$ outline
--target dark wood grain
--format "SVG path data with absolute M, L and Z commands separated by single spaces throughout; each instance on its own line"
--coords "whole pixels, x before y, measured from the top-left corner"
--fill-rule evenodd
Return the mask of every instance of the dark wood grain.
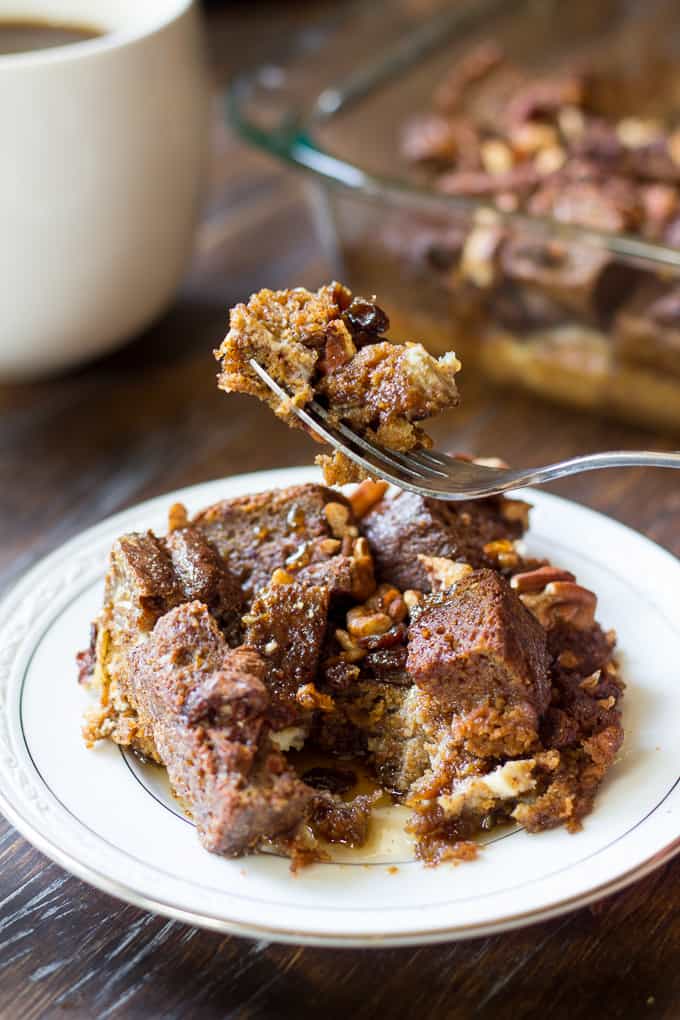
M 595 907 L 501 936 L 436 947 L 365 952 L 304 949 L 253 942 L 201 931 L 139 911 L 92 889 L 49 862 L 0 819 L 0 1018 L 28 1020 L 45 1017 L 102 1018 L 334 1017 L 504 1018 L 675 1018 L 680 1014 L 678 861 Z M 216 110 L 210 191 L 192 265 L 177 303 L 157 325 L 118 354 L 57 381 L 0 389 L 0 585 L 6 586 L 40 556 L 102 517 L 147 497 L 183 485 L 241 471 L 308 462 L 312 452 L 306 436 L 289 431 L 252 400 L 234 397 L 228 401 L 216 391 L 210 351 L 224 332 L 227 306 L 261 285 L 318 284 L 333 269 L 323 262 L 298 177 L 244 148 L 222 127 Z M 533 399 L 486 392 L 468 383 L 461 413 L 438 427 L 437 440 L 451 448 L 499 455 L 516 464 L 540 462 L 576 452 L 628 446 L 672 447 L 670 438 L 554 408 Z M 570 479 L 553 489 L 614 516 L 680 555 L 680 486 L 669 472 L 625 471 Z M 209 45 L 217 85 L 243 62 L 257 60 L 320 5 L 316 3 L 211 5 Z

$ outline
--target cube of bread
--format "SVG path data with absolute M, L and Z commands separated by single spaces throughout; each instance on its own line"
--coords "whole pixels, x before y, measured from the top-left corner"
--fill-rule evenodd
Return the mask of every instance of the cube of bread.
M 350 555 L 337 554 L 325 559 L 320 559 L 305 566 L 295 574 L 296 581 L 306 585 L 320 585 L 326 587 L 332 600 L 346 603 L 348 599 L 363 602 L 374 592 L 376 586 L 372 559 L 366 540 L 362 538 L 354 541 L 354 547 Z
M 294 775 L 270 741 L 268 725 L 269 695 L 264 680 L 267 665 L 255 651 L 242 648 L 230 649 L 206 606 L 196 601 L 175 608 L 158 621 L 149 639 L 130 653 L 130 689 L 138 709 L 140 725 L 151 734 L 161 762 L 165 765 L 175 794 L 191 811 L 202 843 L 208 850 L 231 856 L 253 849 L 266 840 L 292 836 L 303 819 L 312 791 Z
M 109 570 L 106 577 L 103 608 L 94 626 L 96 637 L 94 667 L 92 682 L 100 689 L 101 707 L 87 714 L 84 734 L 89 743 L 106 736 L 124 746 L 132 746 L 147 758 L 159 760 L 153 738 L 139 723 L 133 702 L 129 695 L 129 653 L 134 646 L 146 637 L 161 616 L 182 601 L 182 593 L 170 558 L 161 540 L 150 532 L 128 534 L 115 542 L 109 557 Z
M 236 577 L 197 527 L 188 526 L 171 531 L 163 541 L 164 546 L 170 556 L 175 575 L 182 589 L 183 600 L 197 600 L 205 603 L 223 631 L 228 643 L 235 646 L 239 643 L 241 626 L 240 617 L 244 601 L 244 593 Z
M 511 540 L 521 537 L 528 524 L 528 506 L 520 501 L 497 498 L 460 502 L 447 502 L 426 498 L 411 492 L 402 491 L 394 496 L 385 498 L 360 520 L 362 533 L 368 540 L 373 557 L 378 579 L 392 583 L 402 591 L 408 589 L 431 590 L 431 582 L 425 567 L 419 559 L 420 555 L 443 557 L 468 563 L 474 567 L 495 565 L 493 558 L 485 548 L 489 543 L 501 540 Z
M 249 600 L 265 586 L 277 568 L 284 568 L 288 559 L 297 555 L 303 546 L 316 540 L 336 537 L 324 509 L 330 504 L 346 507 L 351 524 L 351 509 L 347 500 L 340 494 L 320 485 L 306 484 L 222 501 L 197 513 L 191 522 L 214 547 L 240 582 Z
M 415 683 L 443 705 L 457 713 L 465 713 L 483 704 L 515 706 L 526 706 L 537 720 L 545 710 L 550 698 L 546 631 L 525 607 L 506 581 L 498 573 L 482 568 L 466 576 L 451 590 L 426 597 L 409 630 L 407 668 Z
M 103 608 L 95 624 L 96 637 L 93 678 L 101 693 L 101 707 L 89 714 L 85 734 L 90 743 L 106 735 L 123 746 L 131 746 L 148 758 L 157 760 L 158 755 L 151 735 L 140 725 L 129 681 L 129 652 L 140 642 L 145 640 L 159 618 L 176 606 L 199 596 L 208 605 L 231 644 L 238 641 L 243 593 L 237 580 L 199 531 L 186 526 L 173 532 L 164 540 L 150 532 L 129 534 L 118 540 L 112 548 L 106 580 Z
M 258 594 L 244 618 L 245 627 L 244 644 L 260 653 L 265 665 L 265 682 L 271 697 L 270 714 L 276 730 L 304 720 L 308 714 L 297 696 L 300 689 L 314 682 L 326 633 L 330 596 L 328 587 L 302 584 L 294 581 L 290 583 L 271 583 Z

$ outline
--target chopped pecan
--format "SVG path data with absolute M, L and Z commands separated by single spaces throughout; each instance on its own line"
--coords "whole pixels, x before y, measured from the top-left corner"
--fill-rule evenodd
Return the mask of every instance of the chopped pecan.
M 354 541 L 352 551 L 353 556 L 357 559 L 371 558 L 370 547 L 366 538 L 364 537 L 359 537 Z
M 415 589 L 408 589 L 403 592 L 403 599 L 408 609 L 409 613 L 422 602 L 424 597 L 423 592 Z
M 433 592 L 443 591 L 452 587 L 473 570 L 472 566 L 466 563 L 457 562 L 447 557 L 431 556 L 421 554 L 417 557 L 426 570 Z M 411 592 L 412 595 L 418 594 L 422 599 L 422 593 Z M 418 603 L 419 599 L 413 603 Z
M 340 540 L 336 539 L 327 538 L 317 541 L 315 549 L 322 557 L 331 557 L 339 552 L 341 545 Z
M 538 121 L 525 121 L 511 128 L 509 135 L 510 142 L 517 155 L 523 158 L 532 157 L 542 150 L 554 148 L 558 143 L 559 139 L 558 133 L 552 125 Z
M 494 175 L 508 173 L 513 167 L 515 162 L 512 149 L 504 142 L 498 139 L 490 139 L 481 143 L 480 148 L 480 156 L 483 166 L 487 173 Z
M 366 599 L 375 591 L 375 581 L 373 561 L 367 541 L 363 536 L 354 540 L 351 554 L 353 561 L 352 575 L 353 579 L 353 597 L 357 599 Z
M 400 592 L 397 588 L 389 584 L 381 584 L 376 590 L 364 603 L 349 610 L 347 614 L 347 631 L 352 638 L 359 640 L 387 633 L 395 624 L 399 624 L 406 618 L 408 610 Z
M 496 274 L 496 257 L 504 235 L 502 228 L 497 223 L 480 223 L 473 228 L 464 244 L 460 264 L 461 275 L 476 286 L 483 289 L 490 287 L 494 282 Z
M 383 583 L 379 586 L 374 594 L 369 598 L 365 604 L 367 608 L 373 608 L 388 615 L 393 622 L 400 622 L 404 620 L 407 614 L 407 608 L 401 593 L 395 586 Z
M 288 585 L 294 582 L 294 578 L 292 574 L 281 568 L 277 568 L 273 573 L 271 579 L 271 584 L 276 585 Z
M 364 516 L 381 500 L 388 488 L 388 484 L 385 482 L 366 479 L 360 483 L 349 498 L 349 501 L 356 520 L 360 519 Z
M 560 146 L 556 145 L 549 148 L 542 149 L 536 154 L 533 165 L 542 176 L 546 176 L 557 172 L 565 163 L 567 159 L 567 152 Z
M 347 631 L 352 637 L 357 639 L 387 632 L 393 626 L 393 621 L 390 616 L 383 612 L 370 611 L 364 606 L 360 606 L 347 611 Z
M 602 671 L 603 670 L 599 669 L 589 676 L 580 681 L 579 686 L 581 688 L 589 693 L 593 693 L 599 685 L 601 677 Z
M 519 562 L 519 556 L 517 552 L 513 541 L 506 539 L 502 539 L 487 543 L 483 548 L 483 552 L 488 558 L 496 563 L 499 569 L 511 569 L 517 566 Z
M 504 520 L 512 523 L 519 522 L 522 526 L 523 531 L 528 530 L 529 524 L 529 516 L 531 505 L 521 500 L 511 499 L 504 499 L 500 504 L 500 512 L 501 516 Z
M 354 663 L 359 661 L 365 657 L 366 653 L 366 649 L 362 648 L 350 635 L 347 630 L 338 627 L 335 631 L 335 638 L 343 650 L 343 657 L 346 662 Z
M 662 126 L 658 121 L 651 119 L 643 119 L 635 117 L 626 117 L 617 122 L 616 129 L 617 137 L 626 148 L 638 148 L 651 143 L 660 138 L 664 132 Z
M 576 106 L 567 105 L 557 112 L 557 121 L 561 132 L 568 141 L 573 141 L 583 134 L 585 127 L 585 118 L 583 112 Z
M 329 695 L 319 692 L 314 683 L 310 682 L 299 687 L 296 692 L 295 699 L 301 707 L 307 710 L 313 710 L 317 709 L 326 712 L 333 711 L 335 707 L 333 700 Z
M 402 135 L 402 151 L 406 159 L 412 162 L 452 163 L 457 154 L 456 135 L 448 118 L 436 113 L 429 113 L 412 118 L 406 125 Z
M 404 620 L 407 614 L 407 608 L 400 591 L 394 585 L 382 583 L 366 600 L 363 604 L 352 609 L 347 613 L 348 629 L 355 636 L 366 636 L 357 634 L 349 624 L 351 620 L 356 622 L 356 626 L 361 626 L 360 621 L 371 616 L 384 616 L 388 618 L 391 626 Z M 371 633 L 379 633 L 374 628 Z
M 324 508 L 324 514 L 335 538 L 341 539 L 346 535 L 352 533 L 352 527 L 350 524 L 350 509 L 343 504 L 336 502 L 330 502 Z
M 185 506 L 181 502 L 177 502 L 171 505 L 168 514 L 168 530 L 171 532 L 186 527 L 188 523 L 188 512 Z

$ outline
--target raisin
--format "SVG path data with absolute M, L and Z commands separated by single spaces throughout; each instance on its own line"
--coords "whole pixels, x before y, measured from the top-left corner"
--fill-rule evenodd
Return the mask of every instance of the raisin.
M 355 297 L 342 316 L 343 320 L 356 342 L 371 342 L 386 331 L 389 327 L 389 319 L 383 310 L 377 305 L 363 298 Z

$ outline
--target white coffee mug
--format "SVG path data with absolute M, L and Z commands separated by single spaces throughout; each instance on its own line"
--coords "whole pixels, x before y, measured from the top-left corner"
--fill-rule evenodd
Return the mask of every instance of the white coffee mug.
M 34 20 L 97 27 L 104 35 L 61 47 L 0 56 L 0 380 L 31 378 L 61 370 L 118 346 L 151 322 L 171 302 L 188 255 L 198 205 L 207 126 L 207 94 L 196 9 L 191 0 L 0 0 L 0 20 Z

